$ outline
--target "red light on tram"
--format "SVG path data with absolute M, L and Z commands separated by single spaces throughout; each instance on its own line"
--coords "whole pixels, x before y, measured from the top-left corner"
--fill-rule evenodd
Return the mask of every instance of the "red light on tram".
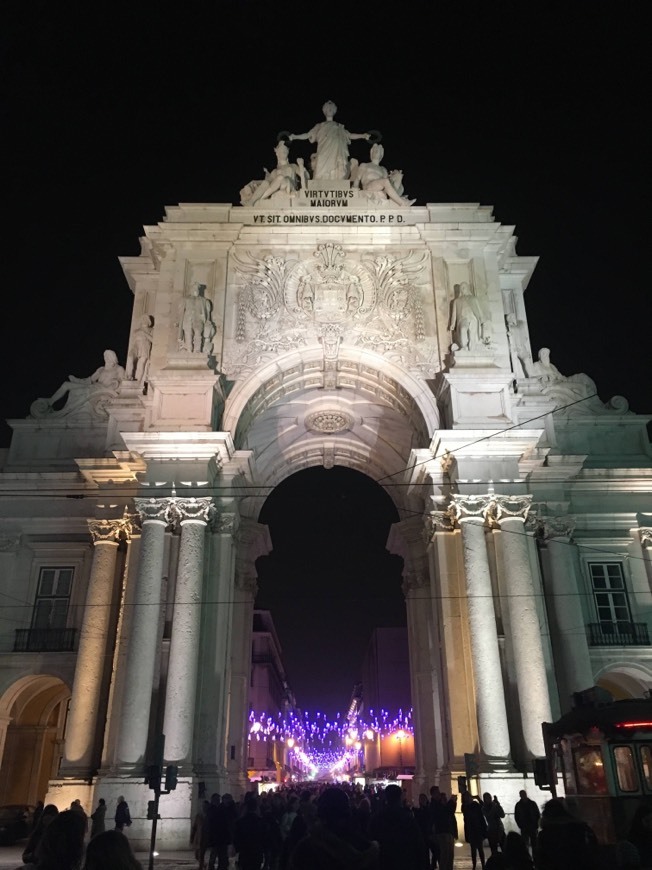
M 624 728 L 652 728 L 652 721 L 643 721 L 641 722 L 629 722 L 615 723 L 615 727 Z

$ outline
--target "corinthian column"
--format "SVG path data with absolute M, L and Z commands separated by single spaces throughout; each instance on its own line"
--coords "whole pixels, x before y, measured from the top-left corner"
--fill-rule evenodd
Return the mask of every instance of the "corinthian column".
M 66 735 L 62 775 L 89 778 L 95 772 L 96 760 L 98 717 L 108 638 L 118 545 L 121 539 L 130 540 L 132 528 L 130 518 L 111 520 L 93 520 L 88 523 L 94 546 L 93 558 L 80 635 L 70 707 L 66 728 Z
M 541 639 L 541 629 L 537 612 L 535 594 L 524 524 L 529 512 L 532 496 L 507 496 L 495 495 L 494 499 L 496 520 L 502 531 L 501 539 L 507 588 L 507 601 L 511 630 L 511 639 L 519 698 L 523 733 L 527 750 L 535 757 L 545 755 L 541 723 L 552 721 L 547 676 Z
M 471 651 L 474 671 L 478 728 L 481 749 L 491 769 L 504 769 L 510 766 L 510 747 L 503 682 L 491 580 L 484 530 L 485 515 L 492 503 L 493 495 L 473 496 L 453 495 L 452 508 L 461 528 L 464 565 L 471 640 Z
M 135 499 L 135 505 L 142 518 L 142 532 L 129 644 L 120 718 L 120 728 L 117 749 L 118 763 L 123 767 L 135 767 L 144 763 L 148 736 L 151 701 L 157 653 L 157 639 L 160 610 L 165 541 L 165 530 L 171 519 L 170 512 L 173 498 Z
M 165 758 L 169 761 L 178 763 L 190 761 L 195 713 L 198 668 L 205 532 L 213 507 L 211 498 L 175 498 L 174 509 L 181 528 L 181 534 L 166 691 L 164 723 L 163 731 L 165 735 Z

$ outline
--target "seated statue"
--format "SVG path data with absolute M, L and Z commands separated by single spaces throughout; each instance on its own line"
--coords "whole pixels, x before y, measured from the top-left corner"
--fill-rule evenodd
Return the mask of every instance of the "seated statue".
M 258 182 L 251 182 L 241 190 L 241 204 L 251 206 L 260 200 L 268 198 L 278 191 L 288 194 L 292 193 L 304 185 L 307 172 L 302 164 L 300 168 L 294 164 L 290 164 L 288 159 L 289 150 L 284 141 L 280 141 L 274 149 L 277 157 L 277 167 L 269 173 L 265 168 L 265 180 Z
M 353 187 L 361 187 L 363 191 L 383 195 L 402 207 L 410 206 L 416 201 L 402 196 L 402 172 L 394 169 L 390 174 L 380 163 L 384 154 L 384 150 L 381 144 L 374 144 L 370 151 L 370 162 L 357 165 L 352 161 L 351 180 Z M 396 187 L 401 187 L 401 193 Z
M 627 400 L 621 396 L 614 396 L 606 405 L 599 399 L 594 381 L 583 372 L 565 377 L 550 360 L 550 350 L 544 347 L 539 350 L 538 359 L 528 367 L 531 380 L 539 381 L 543 393 L 554 401 L 557 408 L 565 410 L 568 414 L 597 413 L 625 413 L 629 410 Z
M 92 416 L 105 416 L 105 405 L 117 395 L 121 383 L 125 378 L 125 369 L 118 364 L 117 356 L 113 350 L 104 350 L 104 365 L 97 369 L 90 377 L 78 378 L 72 375 L 62 384 L 49 399 L 37 399 L 30 408 L 30 415 L 35 418 L 68 416 L 79 411 Z M 68 399 L 62 408 L 55 410 L 53 406 L 66 395 Z

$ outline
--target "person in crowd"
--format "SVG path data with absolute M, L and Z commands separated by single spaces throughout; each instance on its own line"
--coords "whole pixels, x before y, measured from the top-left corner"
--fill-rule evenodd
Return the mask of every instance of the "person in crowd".
M 142 870 L 142 866 L 135 857 L 128 839 L 122 832 L 113 830 L 103 832 L 92 838 L 87 847 L 84 870 Z
M 56 815 L 45 828 L 43 835 L 37 847 L 34 862 L 25 866 L 24 870 L 80 870 L 82 864 L 86 826 L 83 818 L 80 813 L 72 810 L 67 810 Z
M 276 870 L 282 847 L 282 840 L 280 830 L 280 820 L 278 816 L 276 801 L 274 796 L 263 795 L 264 800 L 260 800 L 259 805 L 260 816 L 265 826 L 265 832 L 264 857 L 263 870 Z
M 515 804 L 514 811 L 514 815 L 516 823 L 528 847 L 532 852 L 536 839 L 540 816 L 540 810 L 536 803 L 528 797 L 525 790 L 519 791 L 519 801 Z
M 225 870 L 228 866 L 228 848 L 232 840 L 232 828 L 227 817 L 227 813 L 221 800 L 219 793 L 214 793 L 207 808 L 202 830 L 200 851 L 202 856 L 200 860 L 201 867 L 207 851 L 209 851 L 208 864 L 208 870 Z
M 234 845 L 238 858 L 238 864 L 239 870 L 260 870 L 265 856 L 265 848 L 267 841 L 267 828 L 259 812 L 258 798 L 252 793 L 246 793 L 244 801 L 244 814 L 235 822 L 234 835 Z
M 292 825 L 288 839 L 288 852 L 291 853 L 299 841 L 308 834 L 317 821 L 317 809 L 316 805 L 313 801 L 311 792 L 308 789 L 301 792 L 296 818 Z
M 453 795 L 449 800 L 446 794 L 438 790 L 431 799 L 431 805 L 435 835 L 438 847 L 438 862 L 440 870 L 453 870 L 454 852 L 454 844 L 458 836 L 457 822 L 455 816 L 457 800 Z M 434 794 L 431 788 L 431 796 Z
M 200 870 L 203 870 L 203 853 L 201 848 L 202 838 L 202 832 L 206 815 L 210 802 L 204 799 L 201 809 L 196 814 L 191 827 L 189 844 L 194 853 L 194 857 L 198 860 Z
M 32 818 L 32 830 L 36 829 L 41 817 L 44 807 L 43 801 L 39 800 L 36 805 Z
M 100 798 L 96 810 L 91 815 L 91 825 L 90 838 L 92 839 L 99 834 L 105 832 L 105 826 L 106 804 L 104 799 Z
M 402 870 L 407 867 L 417 870 L 428 870 L 428 853 L 426 843 L 417 823 L 410 811 L 403 806 L 403 796 L 400 786 L 391 784 L 385 788 L 385 807 L 376 817 L 371 819 L 370 830 L 371 839 L 379 843 L 380 853 L 379 867 L 383 870 Z
M 485 870 L 534 870 L 534 864 L 522 835 L 514 831 L 506 835 L 503 843 L 501 852 L 494 852 L 489 858 L 485 866 Z
M 40 842 L 47 827 L 59 812 L 58 808 L 54 804 L 50 804 L 44 807 L 37 825 L 30 836 L 22 855 L 23 864 L 33 864 L 35 860 L 37 846 Z
M 641 868 L 652 868 L 652 803 L 646 802 L 638 806 L 633 818 L 628 839 L 636 848 L 639 855 Z
M 84 821 L 85 831 L 89 830 L 88 829 L 88 819 L 87 815 L 82 806 L 80 799 L 76 799 L 72 801 L 70 808 L 71 811 L 76 812 L 82 817 Z
M 341 788 L 329 787 L 324 790 L 317 803 L 317 820 L 305 837 L 299 841 L 290 856 L 290 870 L 375 870 L 378 866 L 378 845 L 353 830 L 351 822 L 351 810 L 348 796 Z
M 480 803 L 468 792 L 463 792 L 461 807 L 464 820 L 464 831 L 465 841 L 470 845 L 472 868 L 475 870 L 478 856 L 483 870 L 485 866 L 484 840 L 487 836 L 487 823 Z
M 541 828 L 536 840 L 534 851 L 534 862 L 537 870 L 602 870 L 603 866 L 595 834 L 588 825 L 571 814 L 565 806 L 563 799 L 553 798 L 546 803 L 541 818 Z
M 492 797 L 490 793 L 484 793 L 482 801 L 482 810 L 487 823 L 487 838 L 492 855 L 496 853 L 499 847 L 502 849 L 505 836 L 505 831 L 503 821 L 505 813 L 496 796 Z
M 115 820 L 115 830 L 122 831 L 127 827 L 131 826 L 132 822 L 129 807 L 124 797 L 119 795 L 116 809 Z

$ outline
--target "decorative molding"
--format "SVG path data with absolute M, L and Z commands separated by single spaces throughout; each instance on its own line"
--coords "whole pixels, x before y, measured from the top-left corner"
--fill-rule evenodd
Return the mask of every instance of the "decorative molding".
M 429 575 L 424 571 L 411 571 L 404 573 L 403 577 L 402 590 L 407 598 L 412 593 L 429 587 Z
M 171 514 L 172 505 L 175 499 L 168 497 L 161 498 L 134 498 L 134 504 L 140 516 L 143 523 L 149 520 L 157 520 L 164 521 L 167 525 L 174 520 Z
M 639 533 L 642 547 L 647 548 L 652 548 L 652 527 L 639 527 Z
M 310 413 L 305 419 L 305 426 L 310 431 L 327 434 L 333 434 L 349 430 L 354 426 L 354 421 L 353 417 L 345 412 L 338 409 L 326 409 Z
M 255 574 L 246 572 L 247 571 L 236 570 L 234 580 L 236 589 L 250 594 L 254 599 L 258 590 L 257 577 Z
M 236 522 L 238 515 L 234 512 L 224 512 L 216 511 L 212 518 L 211 529 L 214 533 L 225 534 L 234 534 L 236 530 Z
M 544 517 L 536 519 L 535 532 L 544 540 L 565 537 L 572 539 L 576 525 L 576 517 L 570 516 Z
M 518 518 L 526 521 L 532 509 L 532 495 L 499 495 L 491 491 L 486 494 L 475 494 L 471 495 L 453 494 L 449 510 L 451 517 L 459 523 L 465 519 L 482 517 L 492 528 L 500 525 L 500 521 L 511 518 Z
M 130 541 L 133 533 L 134 524 L 132 516 L 126 516 L 118 519 L 96 519 L 88 520 L 88 527 L 94 544 L 102 542 L 113 542 L 118 543 L 122 541 Z
M 0 553 L 14 553 L 18 551 L 20 544 L 21 532 L 10 534 L 4 534 L 0 535 Z
M 194 497 L 186 498 L 175 497 L 170 500 L 171 502 L 170 512 L 174 521 L 181 523 L 187 520 L 199 520 L 207 524 L 212 516 L 215 509 L 212 498 L 208 497 L 196 498 Z
M 429 543 L 437 532 L 450 532 L 454 531 L 454 519 L 449 511 L 431 511 L 426 517 L 424 523 L 424 539 L 426 543 Z

